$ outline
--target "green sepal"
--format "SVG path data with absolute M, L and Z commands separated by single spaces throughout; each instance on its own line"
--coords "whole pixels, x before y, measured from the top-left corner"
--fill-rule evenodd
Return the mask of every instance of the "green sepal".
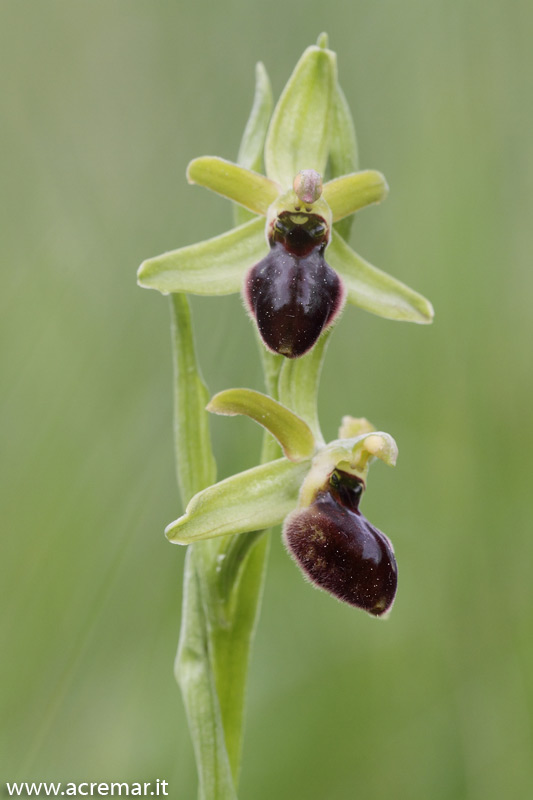
M 138 284 L 143 287 L 156 289 L 164 293 L 173 293 L 182 292 L 203 295 L 224 295 L 240 291 L 246 270 L 265 256 L 268 250 L 268 245 L 264 234 L 265 223 L 263 218 L 255 218 L 250 221 L 219 236 L 148 259 L 141 264 L 138 273 Z
M 345 96 L 337 81 L 334 95 L 329 155 L 329 174 L 332 179 L 358 171 L 359 167 L 358 148 L 355 128 L 351 112 Z M 335 228 L 344 238 L 348 240 L 353 219 L 349 217 L 335 223 Z
M 252 108 L 242 137 L 237 160 L 238 164 L 250 170 L 260 173 L 264 170 L 263 158 L 264 146 L 269 123 L 272 112 L 273 104 L 272 90 L 269 78 L 264 65 L 260 62 L 256 64 L 255 79 L 255 90 Z M 237 226 L 251 219 L 251 212 L 239 205 L 234 205 L 234 221 Z
M 282 458 L 237 474 L 214 485 L 195 495 L 187 507 L 185 514 L 166 528 L 165 533 L 170 542 L 186 544 L 231 533 L 236 534 L 270 527 L 281 522 L 296 506 L 299 489 L 309 467 L 309 462 L 295 463 Z
M 265 147 L 265 164 L 267 176 L 278 183 L 285 189 L 289 188 L 298 172 L 304 169 L 313 169 L 324 175 L 328 156 L 332 101 L 336 79 L 336 56 L 332 51 L 313 45 L 305 50 L 287 83 L 275 108 L 268 132 Z
M 432 323 L 434 313 L 431 303 L 424 297 L 393 277 L 373 266 L 355 253 L 334 229 L 330 244 L 326 252 L 326 260 L 330 265 L 342 278 L 347 291 L 347 301 L 372 313 L 385 318 L 422 324 Z
M 354 213 L 360 209 L 372 203 L 378 203 L 385 199 L 388 193 L 388 185 L 382 173 L 374 170 L 364 170 L 339 177 L 326 183 L 323 188 L 323 196 L 331 209 L 334 223 Z
M 280 193 L 280 186 L 265 176 L 225 159 L 214 156 L 204 156 L 195 159 L 190 162 L 187 169 L 187 179 L 189 183 L 203 186 L 241 205 L 256 214 L 266 215 L 268 208 Z
M 278 441 L 282 447 L 284 455 L 290 460 L 295 462 L 309 460 L 312 456 L 315 449 L 315 440 L 312 432 L 306 422 L 280 403 L 262 393 L 248 389 L 230 389 L 216 394 L 207 406 L 207 410 L 214 413 L 232 416 L 242 414 L 252 418 L 270 432 Z

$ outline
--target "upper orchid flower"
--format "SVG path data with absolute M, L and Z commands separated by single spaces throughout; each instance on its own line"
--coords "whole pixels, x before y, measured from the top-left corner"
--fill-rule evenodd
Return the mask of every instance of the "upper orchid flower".
M 270 118 L 271 96 L 268 79 L 262 66 L 258 66 L 256 97 L 237 164 L 210 155 L 192 160 L 187 171 L 188 182 L 202 185 L 234 201 L 241 207 L 236 217 L 242 224 L 220 236 L 146 260 L 139 269 L 138 284 L 166 293 L 179 292 L 208 295 L 227 294 L 240 291 L 267 347 L 288 357 L 300 357 L 312 347 L 322 332 L 334 322 L 345 301 L 383 317 L 420 323 L 431 323 L 434 312 L 429 301 L 397 280 L 369 264 L 353 251 L 344 238 L 349 232 L 350 216 L 365 206 L 385 199 L 388 189 L 384 176 L 375 170 L 357 171 L 356 143 L 351 116 L 336 78 L 336 57 L 321 36 L 318 46 L 309 47 L 302 55 Z M 333 178 L 323 184 L 322 178 L 328 171 Z M 263 160 L 263 144 L 266 175 L 260 174 Z

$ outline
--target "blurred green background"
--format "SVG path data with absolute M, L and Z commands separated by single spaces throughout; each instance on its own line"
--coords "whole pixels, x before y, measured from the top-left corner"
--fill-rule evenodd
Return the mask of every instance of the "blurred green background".
M 533 6 L 526 0 L 451 2 L 440 0 L 336 0 L 298 4 L 229 0 L 221 4 L 126 0 L 82 2 L 3 0 L 0 11 L 1 154 L 2 158 L 0 447 L 2 452 L 1 671 L 2 731 L 0 780 L 169 780 L 172 798 L 194 798 L 195 771 L 182 704 L 172 673 L 179 623 L 183 550 L 164 541 L 162 527 L 179 513 L 172 452 L 169 314 L 165 298 L 135 287 L 135 270 L 144 258 L 227 230 L 230 204 L 184 181 L 189 159 L 207 153 L 234 159 L 252 99 L 255 61 L 265 62 L 277 96 L 302 51 L 325 29 L 339 58 L 340 79 L 356 119 L 362 166 L 382 169 L 392 188 L 386 204 L 360 213 L 351 237 L 357 251 L 433 299 L 437 317 L 431 329 L 385 321 L 349 307 L 333 335 L 319 399 L 324 428 L 331 439 L 343 414 L 364 415 L 395 436 L 401 449 L 397 470 L 375 467 L 362 510 L 396 545 L 401 583 L 393 614 L 385 624 L 339 604 L 306 584 L 274 535 L 262 615 L 252 662 L 241 798 L 252 800 L 386 800 L 511 800 L 533 796 L 533 610 L 531 511 L 531 352 L 533 117 L 531 98 Z M 239 297 L 194 300 L 201 364 L 211 392 L 238 385 L 262 388 L 254 339 Z M 212 421 L 221 476 L 255 463 L 260 437 L 252 422 L 220 418 Z

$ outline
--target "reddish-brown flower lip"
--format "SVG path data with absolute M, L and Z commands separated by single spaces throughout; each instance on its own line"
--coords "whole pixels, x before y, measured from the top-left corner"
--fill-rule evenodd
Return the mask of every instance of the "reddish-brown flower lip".
M 358 509 L 363 486 L 360 480 L 337 470 L 333 474 L 336 478 L 320 491 L 312 504 L 289 515 L 284 524 L 283 537 L 290 554 L 309 580 L 315 585 L 333 595 L 342 601 L 366 611 L 375 616 L 382 616 L 392 607 L 397 589 L 397 566 L 391 541 L 380 531 L 371 525 Z
M 243 291 L 245 302 L 265 344 L 270 350 L 290 358 L 300 357 L 311 349 L 324 329 L 332 325 L 342 308 L 345 297 L 344 287 L 338 275 L 325 261 L 324 252 L 327 244 L 328 230 L 323 218 L 313 214 L 295 215 L 291 212 L 283 212 L 274 220 L 270 242 L 270 250 L 267 256 L 249 270 L 246 276 Z

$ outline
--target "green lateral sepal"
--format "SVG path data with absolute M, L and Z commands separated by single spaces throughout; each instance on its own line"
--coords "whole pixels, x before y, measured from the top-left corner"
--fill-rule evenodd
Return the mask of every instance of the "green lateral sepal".
M 201 540 L 229 534 L 237 534 L 270 527 L 279 523 L 296 507 L 299 489 L 311 462 L 294 463 L 283 458 L 240 473 L 215 484 L 194 496 L 187 508 L 185 514 L 166 528 L 165 534 L 170 541 L 179 544 L 188 544 Z
M 203 295 L 222 295 L 240 292 L 246 270 L 265 256 L 268 250 L 268 246 L 265 236 L 265 222 L 263 218 L 255 218 L 250 221 L 223 234 L 200 243 L 181 248 L 144 261 L 138 270 L 138 284 L 143 287 L 156 289 L 165 294 L 182 292 Z
M 434 313 L 431 303 L 424 297 L 393 277 L 373 266 L 355 253 L 334 229 L 330 244 L 326 252 L 326 259 L 342 278 L 347 291 L 347 301 L 372 313 L 388 319 L 425 324 L 432 323 Z

